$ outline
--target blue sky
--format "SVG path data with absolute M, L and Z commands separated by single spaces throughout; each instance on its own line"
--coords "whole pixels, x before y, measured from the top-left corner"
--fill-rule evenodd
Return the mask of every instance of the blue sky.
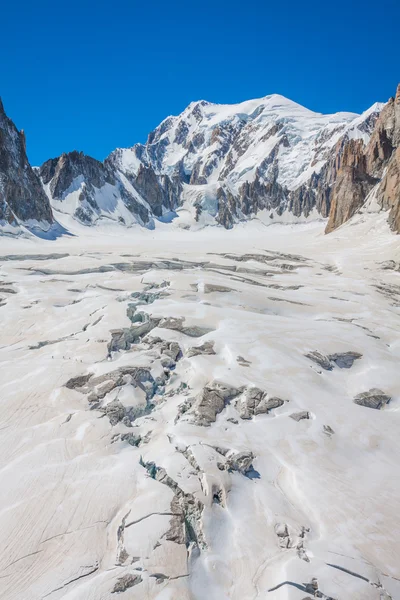
M 394 92 L 400 77 L 400 49 L 399 40 L 400 0 L 339 0 L 335 2 L 282 0 L 241 2 L 234 0 L 173 1 L 99 0 L 70 0 L 66 2 L 19 0 L 4 0 L 1 7 L 0 66 L 0 92 L 8 115 L 26 132 L 29 158 L 34 165 L 76 148 L 101 160 L 117 146 L 130 146 L 146 139 L 148 132 L 167 116 L 181 112 L 190 101 L 202 99 L 224 104 L 276 93 L 280 93 L 316 111 L 331 112 L 342 110 L 360 112 L 376 101 L 386 101 Z

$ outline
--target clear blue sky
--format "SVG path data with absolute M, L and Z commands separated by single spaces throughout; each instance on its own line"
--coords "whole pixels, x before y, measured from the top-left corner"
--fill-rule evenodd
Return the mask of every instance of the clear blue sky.
M 146 139 L 148 132 L 167 116 L 181 112 L 189 102 L 200 99 L 230 103 L 274 93 L 280 93 L 314 110 L 325 112 L 344 110 L 360 112 L 376 101 L 386 101 L 394 92 L 400 77 L 400 0 L 339 0 L 332 2 L 321 0 L 255 0 L 244 2 L 233 0 L 174 1 L 148 0 L 71 0 L 64 2 L 45 0 L 3 0 L 1 9 L 0 64 L 0 92 L 7 112 L 19 128 L 26 129 L 29 160 L 36 165 L 65 151 L 76 149 L 101 159 L 117 146 L 130 146 Z

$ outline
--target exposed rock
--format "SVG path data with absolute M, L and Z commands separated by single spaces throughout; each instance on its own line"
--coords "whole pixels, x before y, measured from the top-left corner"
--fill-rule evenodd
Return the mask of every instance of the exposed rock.
M 239 414 L 242 419 L 250 419 L 255 416 L 261 414 L 267 414 L 272 410 L 281 406 L 284 404 L 284 400 L 274 397 L 269 398 L 267 393 L 255 387 L 251 387 L 245 389 L 239 398 L 235 401 L 235 407 L 239 413 Z
M 362 354 L 355 352 L 351 352 L 337 353 L 326 356 L 317 351 L 314 351 L 304 355 L 308 358 L 315 362 L 324 369 L 331 371 L 334 366 L 347 369 L 352 367 L 355 360 L 362 358 Z
M 326 228 L 327 234 L 349 219 L 363 204 L 369 191 L 375 186 L 375 196 L 378 202 L 384 210 L 389 210 L 389 224 L 394 231 L 400 232 L 400 84 L 395 97 L 390 99 L 384 107 L 376 121 L 370 139 L 366 145 L 362 140 L 343 139 L 336 151 L 337 170 L 333 175 L 332 198 L 328 224 Z
M 362 354 L 355 352 L 346 352 L 344 353 L 339 353 L 328 355 L 328 359 L 336 364 L 340 368 L 345 368 L 347 369 L 352 367 L 355 360 L 362 358 Z
M 143 578 L 137 574 L 126 574 L 118 579 L 111 592 L 112 593 L 120 593 L 124 592 L 128 589 L 141 583 Z
M 254 469 L 252 463 L 255 457 L 251 451 L 244 451 L 238 453 L 230 452 L 226 454 L 227 461 L 226 462 L 226 466 L 227 470 L 232 471 L 236 471 L 244 475 L 248 475 L 250 472 L 254 472 Z
M 143 312 L 136 312 L 129 317 L 133 324 L 130 328 L 126 328 L 111 330 L 111 339 L 108 345 L 108 350 L 109 356 L 113 352 L 121 350 L 129 350 L 132 345 L 139 342 L 141 338 L 158 326 L 160 319 L 154 318 Z M 128 316 L 130 315 L 128 306 Z
M 67 381 L 68 382 L 64 385 L 69 389 L 76 389 L 83 388 L 88 382 L 93 375 L 94 374 L 90 373 L 86 375 L 82 375 L 75 377 L 74 377 Z
M 317 351 L 312 351 L 314 352 L 307 353 L 305 356 L 317 364 L 324 369 L 330 371 L 334 368 L 333 367 L 328 357 L 327 357 L 323 355 L 319 352 Z
M 228 402 L 239 394 L 240 390 L 237 389 L 218 382 L 213 382 L 206 386 L 196 399 L 190 408 L 190 412 L 192 416 L 192 422 L 197 425 L 204 426 L 208 426 L 215 422 L 218 414 L 222 412 Z
M 213 331 L 213 329 L 205 327 L 199 326 L 188 326 L 184 325 L 185 319 L 184 317 L 178 318 L 169 317 L 161 320 L 158 325 L 161 329 L 162 328 L 173 330 L 183 333 L 190 337 L 201 337 Z
M 354 399 L 354 403 L 362 406 L 379 410 L 383 408 L 387 404 L 391 401 L 391 396 L 387 395 L 381 389 L 373 388 L 368 391 L 358 394 Z
M 305 419 L 310 419 L 310 413 L 307 411 L 300 411 L 300 412 L 289 414 L 290 418 L 291 418 L 298 422 Z
M 28 226 L 30 221 L 35 221 L 43 228 L 48 229 L 54 221 L 49 201 L 43 189 L 36 173 L 30 166 L 26 153 L 25 135 L 22 131 L 18 131 L 14 124 L 6 115 L 0 99 L 0 224 L 17 226 L 19 222 Z
M 202 344 L 202 345 L 189 348 L 186 354 L 188 358 L 199 355 L 214 355 L 216 354 L 214 348 L 214 342 L 212 341 L 207 341 Z
M 113 401 L 107 405 L 104 410 L 105 413 L 108 417 L 110 421 L 111 425 L 115 425 L 123 419 L 126 415 L 126 409 L 121 403 L 117 401 Z

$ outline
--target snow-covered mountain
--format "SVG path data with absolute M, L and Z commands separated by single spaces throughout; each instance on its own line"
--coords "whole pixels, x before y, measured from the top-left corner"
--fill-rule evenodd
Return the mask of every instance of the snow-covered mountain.
M 190 104 L 180 116 L 167 118 L 150 135 L 145 145 L 136 145 L 130 149 L 117 149 L 108 159 L 118 170 L 135 178 L 144 164 L 158 175 L 179 178 L 183 184 L 180 199 L 187 209 L 193 208 L 195 218 L 199 219 L 203 213 L 229 228 L 236 221 L 264 209 L 272 210 L 279 215 L 288 210 L 296 216 L 308 215 L 314 208 L 325 217 L 329 211 L 329 198 L 320 198 L 304 193 L 306 188 L 315 188 L 321 171 L 337 142 L 343 138 L 368 140 L 382 105 L 376 104 L 360 116 L 353 113 L 340 113 L 329 115 L 315 113 L 279 95 L 271 96 L 234 105 L 217 105 L 202 101 Z
M 232 105 L 220 105 L 202 101 L 192 103 L 178 116 L 166 118 L 149 136 L 146 143 L 114 150 L 103 162 L 75 151 L 47 161 L 35 173 L 30 167 L 25 154 L 24 137 L 3 113 L 0 125 L 7 133 L 3 137 L 0 170 L 3 195 L 2 222 L 35 220 L 50 224 L 52 219 L 49 201 L 58 219 L 67 214 L 86 226 L 111 220 L 129 226 L 136 224 L 152 229 L 156 220 L 169 221 L 178 214 L 180 227 L 189 228 L 218 224 L 230 229 L 236 223 L 263 214 L 263 220 L 292 222 L 312 218 L 329 218 L 327 231 L 331 231 L 353 215 L 381 181 L 391 160 L 389 188 L 377 195 L 379 207 L 391 210 L 390 222 L 393 229 L 399 231 L 398 162 L 394 155 L 399 145 L 400 115 L 400 91 L 385 105 L 377 103 L 360 115 L 344 112 L 328 115 L 313 112 L 277 94 Z
M 40 170 L 42 181 L 55 209 L 71 214 L 84 223 L 94 223 L 100 218 L 109 218 L 129 224 L 137 222 L 151 227 L 153 217 L 161 218 L 178 208 L 187 214 L 189 223 L 213 224 L 218 223 L 230 228 L 236 222 L 256 214 L 263 209 L 271 210 L 271 218 L 290 212 L 295 217 L 308 216 L 313 210 L 327 218 L 330 209 L 329 186 L 326 175 L 321 186 L 320 175 L 339 140 L 355 139 L 367 144 L 382 105 L 376 104 L 360 116 L 353 113 L 326 115 L 315 113 L 280 95 L 270 96 L 233 105 L 218 105 L 203 101 L 192 103 L 179 116 L 166 118 L 149 136 L 146 144 L 137 144 L 131 148 L 115 150 L 103 163 L 75 152 L 46 162 Z

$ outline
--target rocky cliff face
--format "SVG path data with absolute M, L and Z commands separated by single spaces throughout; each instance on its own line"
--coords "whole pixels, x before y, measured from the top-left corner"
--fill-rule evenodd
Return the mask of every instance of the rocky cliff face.
M 27 225 L 39 224 L 46 229 L 54 222 L 49 201 L 44 191 L 37 175 L 30 165 L 26 153 L 25 136 L 23 131 L 18 131 L 14 124 L 6 115 L 0 99 L 0 224 L 2 228 L 10 225 L 16 227 L 20 224 Z
M 334 159 L 337 164 L 336 172 L 333 178 L 331 189 L 332 202 L 326 232 L 328 233 L 347 221 L 364 203 L 369 192 L 373 190 L 377 201 L 384 210 L 389 210 L 389 224 L 394 231 L 400 232 L 400 84 L 397 89 L 396 96 L 390 99 L 381 112 L 376 122 L 369 141 L 359 140 L 357 144 L 352 140 L 344 140 L 340 148 L 335 149 Z

